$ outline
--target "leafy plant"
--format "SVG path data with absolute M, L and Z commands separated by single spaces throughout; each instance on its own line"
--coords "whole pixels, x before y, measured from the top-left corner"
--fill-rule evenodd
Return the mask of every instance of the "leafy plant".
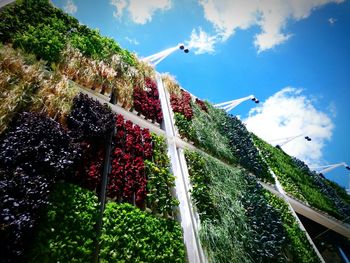
M 112 169 L 109 175 L 108 193 L 107 193 L 110 198 L 118 198 L 116 199 L 132 203 L 136 203 L 139 207 L 143 206 L 146 196 L 147 176 L 146 178 L 145 171 L 144 160 L 151 158 L 152 154 L 151 135 L 147 129 L 142 130 L 139 126 L 135 125 L 130 121 L 125 122 L 122 115 L 118 115 L 116 119 L 116 126 L 115 147 L 112 154 Z
M 152 134 L 153 152 L 152 161 L 149 160 L 145 160 L 145 171 L 147 178 L 147 206 L 155 213 L 162 214 L 165 218 L 173 214 L 173 208 L 180 203 L 172 196 L 171 191 L 175 186 L 175 177 L 171 174 L 170 169 L 170 161 L 167 155 L 167 146 L 164 138 L 163 137 Z
M 29 255 L 29 262 L 87 262 L 91 261 L 94 247 L 94 240 L 96 239 L 95 224 L 97 219 L 98 205 L 97 198 L 94 193 L 71 184 L 63 183 L 58 183 L 50 196 L 50 203 L 42 220 L 38 235 L 34 240 L 31 251 Z
M 298 224 L 296 220 L 289 209 L 288 205 L 280 198 L 267 191 L 264 191 L 264 195 L 269 204 L 280 212 L 284 228 L 288 235 L 288 239 L 290 243 L 289 248 L 289 257 L 292 262 L 298 262 L 315 263 L 320 261 L 314 250 L 310 244 L 304 232 L 300 229 Z
M 285 191 L 302 201 L 307 201 L 309 205 L 324 211 L 340 219 L 344 218 L 343 209 L 347 209 L 345 204 L 341 205 L 340 203 L 336 206 L 334 201 L 330 196 L 331 192 L 334 196 L 335 199 L 336 194 L 334 190 L 328 189 L 319 176 L 311 173 L 309 169 L 288 155 L 279 148 L 273 147 L 256 136 L 253 136 L 254 142 L 263 154 L 265 160 L 276 175 L 281 183 Z M 342 200 L 336 199 L 340 202 Z
M 198 105 L 193 105 L 194 116 L 192 120 L 192 127 L 194 140 L 195 144 L 209 153 L 218 158 L 232 164 L 237 162 L 237 160 L 233 153 L 233 149 L 229 146 L 229 140 L 226 135 L 222 133 L 221 129 L 222 122 L 225 121 L 226 115 L 223 110 L 216 109 L 212 106 L 208 104 L 208 113 L 207 113 L 200 109 Z
M 33 96 L 31 108 L 32 111 L 39 112 L 43 113 L 44 112 L 50 117 L 57 120 L 62 124 L 66 124 L 68 114 L 71 112 L 74 97 L 76 97 L 78 93 L 78 87 L 71 82 L 69 82 L 67 78 L 57 73 L 55 73 L 43 79 L 39 84 L 38 92 Z
M 196 97 L 195 102 L 203 111 L 208 112 L 208 110 L 207 106 L 205 102 L 197 98 Z
M 14 123 L 12 127 L 0 143 L 0 164 L 8 170 L 12 170 L 20 167 L 25 171 L 37 173 L 54 178 L 63 176 L 68 177 L 74 172 L 76 163 L 80 160 L 81 156 L 79 145 L 72 142 L 72 138 L 68 134 L 58 123 L 42 115 L 31 113 L 22 113 Z
M 284 252 L 287 250 L 288 242 L 287 234 L 283 226 L 281 216 L 277 210 L 272 206 L 269 205 L 264 195 L 264 191 L 261 185 L 256 183 L 252 178 L 249 181 L 245 194 L 241 200 L 245 209 L 251 234 L 253 238 L 246 248 L 247 251 L 251 251 L 251 257 L 255 259 L 255 262 L 287 262 L 287 256 Z
M 108 134 L 112 131 L 114 123 L 114 115 L 110 109 L 107 105 L 102 105 L 97 101 L 88 97 L 87 95 L 79 94 L 74 100 L 72 110 L 67 120 L 68 126 L 74 133 L 77 138 L 82 138 L 86 140 L 100 140 L 106 138 Z
M 180 225 L 174 220 L 157 218 L 129 204 L 120 204 L 111 202 L 106 205 L 103 221 L 104 222 L 100 245 L 101 249 L 100 254 L 101 262 L 185 262 L 185 251 L 182 239 L 182 234 Z
M 43 63 L 39 62 L 32 62 L 32 58 L 21 53 L 6 45 L 0 48 L 0 116 L 0 133 L 4 132 L 13 118 L 20 112 L 24 110 L 28 107 L 35 96 L 34 94 L 40 85 L 43 73 Z
M 201 220 L 200 229 L 199 233 L 202 245 L 210 262 L 287 262 L 288 248 L 286 232 L 282 224 L 279 212 L 268 204 L 260 185 L 257 183 L 255 178 L 248 175 L 242 169 L 225 164 L 208 155 L 196 152 L 186 151 L 185 155 L 189 170 L 190 178 L 192 186 L 191 195 L 195 204 Z
M 24 32 L 19 32 L 14 36 L 13 41 L 14 47 L 19 47 L 27 52 L 36 54 L 39 59 L 43 59 L 51 63 L 57 63 L 60 58 L 60 54 L 64 47 L 66 43 L 66 36 L 64 33 L 65 26 L 61 20 L 56 19 L 52 19 L 53 21 L 48 21 L 48 24 L 39 24 L 35 26 L 29 25 L 28 29 Z
M 275 181 L 272 176 L 268 170 L 268 166 L 262 159 L 260 155 L 251 138 L 250 134 L 242 123 L 237 117 L 230 115 L 226 115 L 224 120 L 221 124 L 221 131 L 229 140 L 229 144 L 231 148 L 240 165 L 250 171 L 259 178 L 270 182 L 274 184 Z
M 194 134 L 192 133 L 194 133 L 193 129 L 191 125 L 191 121 L 188 121 L 184 115 L 180 113 L 176 112 L 175 111 L 174 116 L 175 124 L 178 129 L 179 133 L 181 137 L 189 139 L 191 141 L 195 141 Z
M 151 121 L 155 121 L 161 123 L 163 119 L 163 116 L 156 83 L 150 78 L 145 78 L 145 87 L 137 86 L 134 89 L 133 95 L 134 101 L 134 106 L 135 110 L 144 115 L 146 119 L 150 119 Z
M 191 120 L 193 116 L 192 103 L 191 95 L 187 92 L 183 90 L 181 90 L 181 94 L 180 96 L 175 93 L 171 93 L 170 96 L 170 101 L 173 111 L 179 113 L 183 114 L 189 122 Z
M 16 168 L 13 172 L 0 170 L 0 230 L 1 262 L 24 262 L 24 255 L 27 248 L 27 244 L 31 243 L 33 233 L 38 223 L 40 216 L 40 211 L 44 206 L 48 204 L 48 196 L 50 188 L 53 182 L 52 178 L 45 177 L 37 173 L 29 173 L 20 168 Z
M 186 152 L 186 159 L 189 165 L 190 177 L 193 189 L 192 194 L 201 219 L 201 225 L 199 233 L 202 245 L 210 262 L 252 262 L 249 252 L 244 249 L 251 241 L 251 237 L 248 231 L 249 227 L 244 209 L 239 201 L 239 197 L 243 195 L 244 190 L 243 186 L 244 184 L 243 177 L 240 176 L 240 170 L 224 165 L 211 157 L 195 152 Z

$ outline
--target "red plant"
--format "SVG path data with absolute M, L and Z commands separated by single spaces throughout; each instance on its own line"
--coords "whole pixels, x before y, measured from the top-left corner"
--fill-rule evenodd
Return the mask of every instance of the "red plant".
M 81 186 L 86 188 L 90 190 L 96 190 L 100 184 L 102 176 L 102 172 L 104 161 L 105 149 L 102 147 L 97 147 L 97 146 L 87 142 L 83 142 L 81 145 L 83 149 L 84 153 L 84 160 L 81 168 L 77 172 L 77 180 Z
M 199 99 L 197 97 L 195 101 L 196 103 L 201 109 L 207 113 L 208 113 L 208 109 L 207 106 L 204 101 L 203 101 Z
M 183 114 L 186 118 L 187 120 L 191 120 L 193 116 L 193 112 L 191 104 L 191 95 L 187 92 L 183 90 L 181 90 L 181 96 L 179 96 L 173 93 L 170 97 L 170 100 L 173 111 L 176 112 Z
M 160 103 L 159 96 L 156 83 L 150 78 L 145 78 L 145 87 L 139 87 L 141 86 L 134 87 L 133 97 L 134 99 L 134 107 L 136 111 L 144 115 L 146 119 L 160 123 L 163 121 L 163 116 Z
M 123 115 L 118 115 L 116 119 L 116 125 L 115 148 L 112 154 L 112 169 L 109 175 L 109 183 L 107 188 L 108 196 L 112 198 L 116 198 L 121 201 L 125 201 L 131 203 L 136 202 L 134 203 L 141 208 L 144 203 L 147 194 L 146 190 L 147 180 L 145 173 L 144 160 L 152 158 L 152 139 L 148 129 L 143 129 L 129 121 L 124 121 Z

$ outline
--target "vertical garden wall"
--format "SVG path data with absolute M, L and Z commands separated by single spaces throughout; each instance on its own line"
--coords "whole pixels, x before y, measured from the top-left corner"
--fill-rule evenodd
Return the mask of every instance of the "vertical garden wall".
M 165 139 L 127 120 L 121 115 L 111 111 L 109 107 L 79 92 L 83 86 L 107 101 L 111 98 L 127 110 L 133 110 L 141 117 L 157 126 L 163 119 L 153 69 L 140 61 L 133 55 L 119 47 L 117 43 L 82 25 L 75 19 L 55 8 L 47 1 L 20 1 L 3 8 L 0 13 L 1 44 L 0 49 L 0 135 L 0 190 L 1 262 L 90 262 L 97 253 L 100 262 L 184 262 L 186 258 L 181 226 L 175 219 L 178 202 L 172 193 L 174 185 Z M 103 175 L 107 178 L 106 194 L 107 202 L 101 212 L 100 208 L 103 197 Z M 99 220 L 102 220 L 102 229 L 98 230 Z
M 240 120 L 191 95 L 168 76 L 163 78 L 177 130 L 176 141 L 181 138 L 189 143 L 191 150 L 186 150 L 184 158 L 186 162 L 178 172 L 169 160 L 167 140 L 172 140 L 166 130 L 161 130 L 163 119 L 162 106 L 153 68 L 119 46 L 114 40 L 101 36 L 99 32 L 82 25 L 74 18 L 53 7 L 48 0 L 23 0 L 11 4 L 0 10 L 0 224 L 1 260 L 7 262 L 184 262 L 189 260 L 183 238 L 183 220 L 178 208 L 182 196 L 176 196 L 179 192 L 175 183 L 177 177 L 189 175 L 189 193 L 195 214 L 199 216 L 198 241 L 204 251 L 205 261 L 214 262 L 318 262 L 320 261 L 285 201 L 263 189 L 260 181 L 272 185 L 276 182 L 269 169 L 273 170 L 285 189 L 296 197 L 339 218 L 349 215 L 349 199 L 342 189 L 309 171 L 303 163 L 272 147 L 248 132 Z M 183 151 L 178 151 L 172 162 L 178 159 Z M 158 134 L 152 132 L 143 126 L 152 127 Z M 167 139 L 159 134 L 167 134 Z

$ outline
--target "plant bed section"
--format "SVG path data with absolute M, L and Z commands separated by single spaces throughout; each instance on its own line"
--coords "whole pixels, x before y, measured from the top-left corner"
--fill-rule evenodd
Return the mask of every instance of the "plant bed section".
M 100 244 L 101 248 L 100 254 L 101 262 L 185 262 L 185 250 L 182 238 L 182 233 L 180 225 L 176 221 L 169 219 L 163 219 L 155 217 L 129 204 L 121 204 L 110 202 L 106 205 L 103 221 L 104 223 Z
M 192 186 L 191 195 L 200 219 L 200 230 L 199 234 L 201 243 L 209 262 L 289 262 L 297 256 L 291 246 L 291 232 L 286 228 L 284 219 L 279 208 L 272 207 L 260 184 L 258 184 L 255 178 L 248 175 L 244 170 L 227 165 L 207 155 L 196 152 L 187 151 L 185 154 Z M 302 249 L 309 250 L 311 245 L 301 242 Z M 308 255 L 316 256 L 311 250 Z M 295 231 L 300 230 L 297 224 Z M 306 262 L 319 262 L 310 260 Z
M 189 93 L 183 90 L 177 85 L 166 78 L 164 82 L 170 94 L 170 101 L 174 114 L 175 125 L 177 126 L 179 134 L 182 138 L 186 138 L 191 141 L 198 147 L 210 154 L 230 164 L 239 164 L 246 169 L 251 172 L 260 179 L 267 182 L 274 183 L 274 180 L 268 169 L 267 165 L 262 159 L 258 151 L 253 142 L 249 132 L 240 120 L 233 116 L 228 114 L 224 111 L 216 108 L 209 103 L 197 99 L 193 102 Z
M 96 91 L 109 97 L 113 94 L 117 100 L 124 108 L 129 109 L 133 106 L 147 118 L 161 123 L 162 117 L 157 91 L 152 90 L 149 84 L 155 77 L 155 70 L 148 64 L 141 61 L 133 54 L 122 48 L 112 39 L 101 35 L 98 30 L 93 30 L 84 25 L 80 24 L 78 20 L 55 7 L 47 0 L 25 0 L 16 2 L 3 8 L 0 12 L 0 41 L 5 44 L 11 43 L 15 48 L 19 48 L 28 53 L 33 54 L 39 60 L 45 61 L 46 68 L 61 74 L 80 85 Z M 141 108 L 138 103 L 140 92 L 144 104 Z
M 254 141 L 262 153 L 264 158 L 278 178 L 286 192 L 287 192 L 297 199 L 308 203 L 309 205 L 341 220 L 348 219 L 350 212 L 350 207 L 349 200 L 346 196 L 345 190 L 333 183 L 310 170 L 306 164 L 299 160 L 288 155 L 281 149 L 273 146 L 265 142 L 256 136 L 254 136 Z

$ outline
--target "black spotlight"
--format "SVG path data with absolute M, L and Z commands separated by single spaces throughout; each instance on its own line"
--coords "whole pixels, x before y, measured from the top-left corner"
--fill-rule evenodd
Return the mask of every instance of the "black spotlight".
M 185 48 L 184 45 L 180 45 L 179 47 L 181 50 L 185 50 L 183 49 Z
M 305 138 L 307 141 L 311 141 L 312 140 L 309 136 L 305 136 Z
M 189 53 L 189 49 L 185 48 L 187 49 L 184 49 L 185 54 L 186 53 Z
M 259 102 L 258 98 L 257 100 L 256 98 L 255 103 L 258 104 Z
M 255 102 L 257 99 L 255 97 L 251 99 L 251 100 Z
M 346 169 L 349 170 L 350 170 L 350 166 L 346 166 Z

